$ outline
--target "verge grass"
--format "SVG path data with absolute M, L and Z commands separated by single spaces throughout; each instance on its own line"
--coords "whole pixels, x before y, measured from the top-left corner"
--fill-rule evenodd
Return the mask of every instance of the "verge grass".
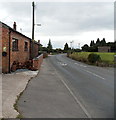
M 75 52 L 71 54 L 70 53 L 69 57 L 75 60 L 83 62 L 88 62 L 88 59 L 87 59 L 89 55 L 89 54 L 93 53 L 99 55 L 100 55 L 101 59 L 102 64 L 103 63 L 106 63 L 110 65 L 113 65 L 114 63 L 114 57 L 115 53 L 111 53 L 107 52 L 109 53 L 95 52 Z

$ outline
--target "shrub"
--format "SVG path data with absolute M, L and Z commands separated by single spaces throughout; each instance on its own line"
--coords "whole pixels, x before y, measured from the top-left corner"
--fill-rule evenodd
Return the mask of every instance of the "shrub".
M 32 61 L 33 60 L 29 60 L 25 62 L 25 65 L 27 69 L 31 69 L 33 64 Z
M 88 59 L 89 62 L 91 63 L 95 63 L 101 60 L 100 55 L 99 55 L 92 53 L 93 54 L 89 54 Z
M 48 53 L 47 52 L 43 52 L 43 58 L 44 58 L 48 57 Z

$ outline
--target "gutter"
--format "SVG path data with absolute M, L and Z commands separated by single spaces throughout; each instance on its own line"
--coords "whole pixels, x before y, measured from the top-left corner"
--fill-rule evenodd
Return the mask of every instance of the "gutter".
M 9 63 L 8 68 L 8 72 L 10 73 L 11 72 L 10 67 L 10 58 L 11 58 L 10 54 L 11 44 L 10 45 L 11 39 L 10 41 L 11 34 L 11 30 L 9 28 L 9 60 L 8 65 Z

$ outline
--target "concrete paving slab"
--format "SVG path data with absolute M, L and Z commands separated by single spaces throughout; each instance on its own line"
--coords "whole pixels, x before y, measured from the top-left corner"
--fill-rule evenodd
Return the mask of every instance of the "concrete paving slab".
M 2 77 L 2 117 L 5 118 L 16 118 L 16 117 L 19 113 L 15 110 L 14 109 L 13 105 L 14 105 L 18 95 L 24 90 L 27 84 L 30 79 L 38 74 L 38 71 L 32 71 L 25 69 L 19 69 L 21 70 L 17 70 L 17 71 L 10 74 L 3 74 Z

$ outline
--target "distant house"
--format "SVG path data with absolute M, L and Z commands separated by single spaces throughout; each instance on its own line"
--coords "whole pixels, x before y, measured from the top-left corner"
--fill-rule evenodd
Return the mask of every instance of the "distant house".
M 23 64 L 31 58 L 32 60 L 31 54 L 32 54 L 34 54 L 33 57 L 37 57 L 38 55 L 39 44 L 38 42 L 34 42 L 34 49 L 33 53 L 32 52 L 32 42 L 31 38 L 28 37 L 21 33 L 16 30 L 17 26 L 15 21 L 12 28 L 10 27 L 4 23 L 0 22 L 1 36 L 2 40 L 0 41 L 0 45 L 2 45 L 2 48 L 0 52 L 2 52 L 2 72 L 5 73 L 10 72 L 11 70 L 12 64 L 13 66 L 14 61 Z
M 98 52 L 110 52 L 110 47 L 108 46 L 102 46 L 98 47 Z

